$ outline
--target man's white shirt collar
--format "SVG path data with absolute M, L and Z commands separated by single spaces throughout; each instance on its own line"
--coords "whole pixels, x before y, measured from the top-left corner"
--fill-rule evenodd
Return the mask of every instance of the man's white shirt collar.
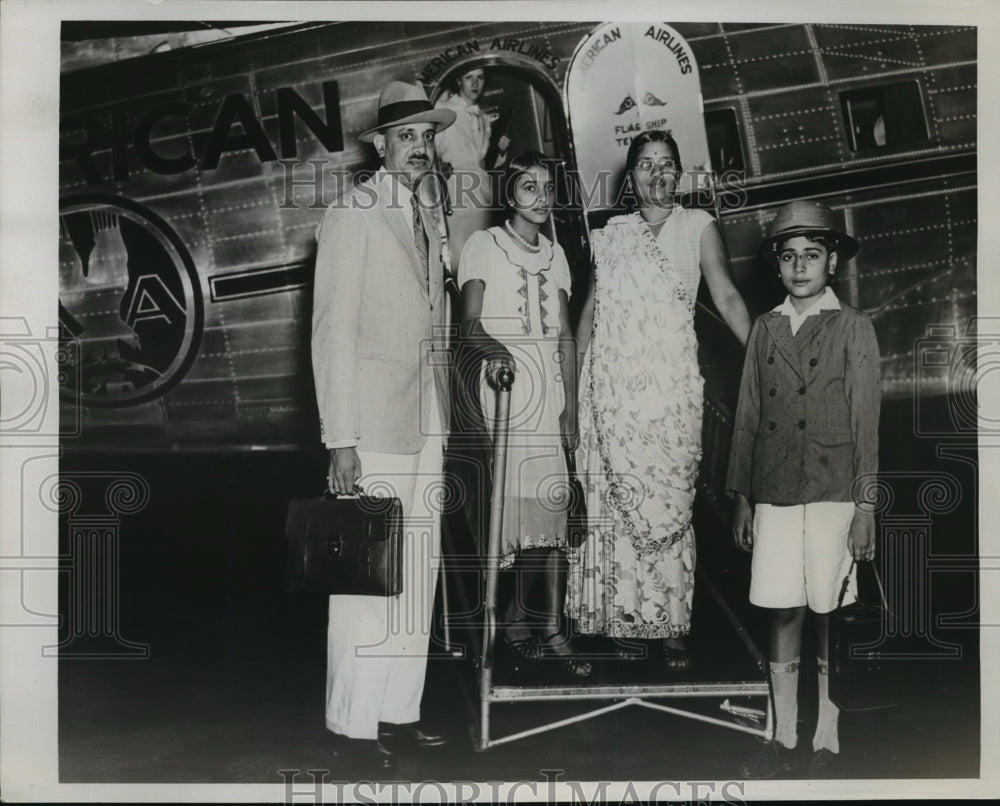
M 809 316 L 817 315 L 821 312 L 827 310 L 841 310 L 841 303 L 831 288 L 827 285 L 823 294 L 811 306 L 801 313 L 796 312 L 792 304 L 790 296 L 786 296 L 785 300 L 772 311 L 788 316 L 793 336 Z

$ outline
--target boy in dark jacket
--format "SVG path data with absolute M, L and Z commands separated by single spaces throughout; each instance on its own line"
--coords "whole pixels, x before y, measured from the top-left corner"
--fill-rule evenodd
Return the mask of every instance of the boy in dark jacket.
M 841 230 L 832 211 L 815 201 L 798 201 L 781 208 L 762 246 L 777 255 L 779 275 L 788 293 L 784 303 L 757 319 L 749 338 L 736 416 L 727 487 L 735 496 L 733 531 L 738 547 L 753 552 L 750 602 L 773 609 L 770 644 L 770 672 L 774 698 L 775 738 L 741 769 L 743 778 L 764 778 L 797 768 L 797 684 L 806 608 L 812 611 L 816 629 L 819 706 L 809 777 L 832 777 L 838 769 L 838 710 L 828 698 L 828 614 L 835 609 L 842 580 L 852 574 L 843 604 L 856 600 L 856 582 L 851 562 L 873 559 L 875 530 L 873 508 L 861 498 L 862 476 L 872 481 L 877 471 L 880 392 L 880 358 L 874 329 L 867 315 L 839 301 L 827 284 L 837 268 L 856 253 L 857 242 Z

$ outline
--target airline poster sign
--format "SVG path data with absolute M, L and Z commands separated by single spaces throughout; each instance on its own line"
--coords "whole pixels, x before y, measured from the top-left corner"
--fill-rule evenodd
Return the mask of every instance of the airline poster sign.
M 676 29 L 661 23 L 607 23 L 594 30 L 577 48 L 567 71 L 565 98 L 585 205 L 591 210 L 610 208 L 621 183 L 627 149 L 634 136 L 647 129 L 669 129 L 678 145 L 684 170 L 680 188 L 683 192 L 708 185 L 708 177 L 703 173 L 710 165 L 698 69 L 692 49 Z M 593 191 L 610 181 L 611 194 Z

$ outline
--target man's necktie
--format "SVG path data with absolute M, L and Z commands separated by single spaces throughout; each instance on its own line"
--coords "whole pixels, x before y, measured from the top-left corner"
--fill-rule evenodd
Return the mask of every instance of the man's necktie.
M 419 262 L 424 271 L 429 290 L 429 242 L 420 216 L 419 203 L 415 194 L 411 196 L 411 203 L 413 210 L 413 233 Z

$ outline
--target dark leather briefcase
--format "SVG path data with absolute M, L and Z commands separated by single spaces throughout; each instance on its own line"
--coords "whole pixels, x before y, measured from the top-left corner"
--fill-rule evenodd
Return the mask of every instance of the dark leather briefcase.
M 399 498 L 368 497 L 362 493 L 354 497 L 333 497 L 328 495 L 319 499 L 294 499 L 289 504 L 286 521 L 287 555 L 286 590 L 305 591 L 332 594 L 387 596 L 398 595 L 402 590 L 402 512 Z
M 895 663 L 893 657 L 893 641 L 888 634 L 887 623 L 891 616 L 877 571 L 871 564 L 882 599 L 881 606 L 863 603 L 859 600 L 849 606 L 841 607 L 851 572 L 843 582 L 836 610 L 830 615 L 829 634 L 829 698 L 839 708 L 846 711 L 869 710 L 895 706 L 898 702 Z

